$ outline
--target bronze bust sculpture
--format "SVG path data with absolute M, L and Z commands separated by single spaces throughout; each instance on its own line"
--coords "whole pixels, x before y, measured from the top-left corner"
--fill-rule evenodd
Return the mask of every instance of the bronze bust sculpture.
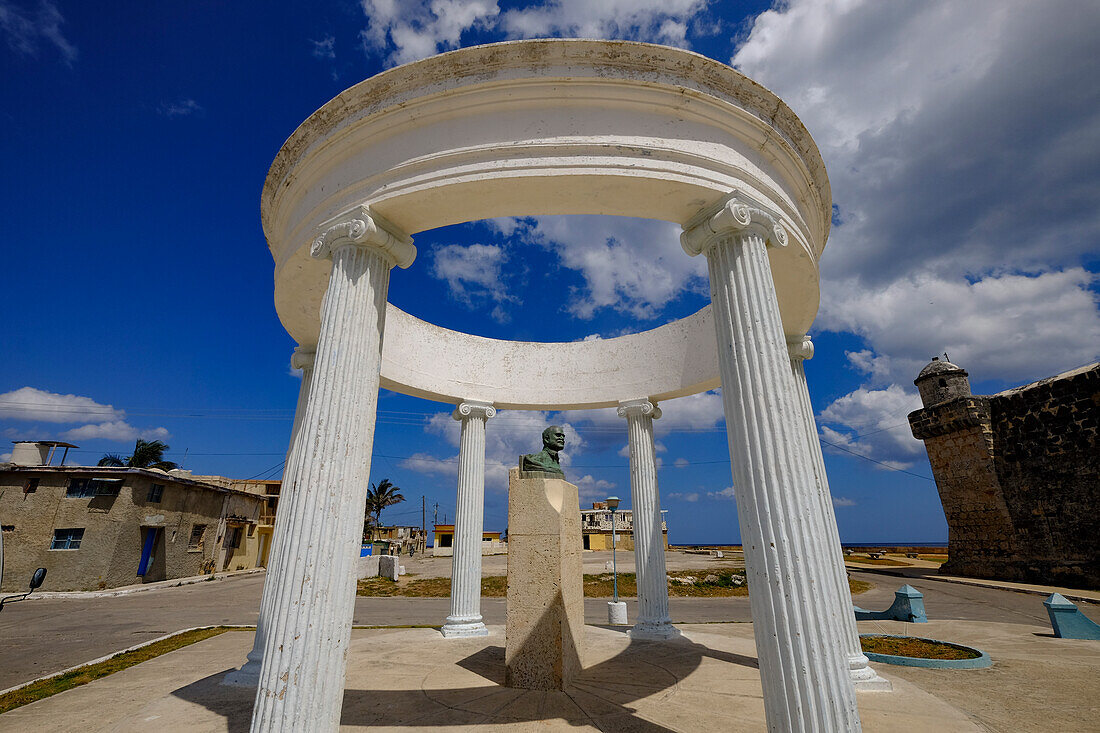
M 534 454 L 522 455 L 520 461 L 520 470 L 524 473 L 536 473 L 547 474 L 553 477 L 559 477 L 564 479 L 564 474 L 558 461 L 559 453 L 565 446 L 565 435 L 562 426 L 550 426 L 542 432 L 543 450 Z

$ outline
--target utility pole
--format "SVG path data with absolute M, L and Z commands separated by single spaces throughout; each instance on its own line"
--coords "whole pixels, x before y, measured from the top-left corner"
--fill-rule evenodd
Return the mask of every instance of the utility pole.
M 438 513 L 439 505 L 437 501 L 434 505 L 433 518 L 433 525 L 438 525 Z
M 422 494 L 422 532 L 426 535 L 426 497 Z

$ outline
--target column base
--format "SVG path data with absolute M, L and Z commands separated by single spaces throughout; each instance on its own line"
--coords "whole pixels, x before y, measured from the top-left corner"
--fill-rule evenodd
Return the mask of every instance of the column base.
M 482 621 L 480 616 L 476 620 L 464 619 L 454 619 L 448 618 L 447 622 L 441 628 L 441 632 L 444 638 L 465 638 L 486 636 L 490 633 Z
M 259 681 L 262 659 L 254 660 L 250 659 L 240 668 L 227 673 L 220 684 L 225 686 L 238 687 L 256 687 Z
M 870 667 L 866 656 L 861 655 L 857 657 L 849 657 L 849 674 L 856 691 L 879 691 L 888 692 L 892 691 L 892 684 Z
M 638 622 L 628 631 L 628 635 L 631 639 L 648 640 L 665 640 L 675 638 L 681 636 L 681 632 L 669 622 L 661 622 L 657 623 L 647 622 Z

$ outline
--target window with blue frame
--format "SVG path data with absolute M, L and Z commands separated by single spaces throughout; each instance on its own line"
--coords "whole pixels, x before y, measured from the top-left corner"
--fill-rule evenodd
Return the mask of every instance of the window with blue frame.
M 161 503 L 164 488 L 163 484 L 152 483 L 147 496 L 147 502 L 154 503 Z
M 90 477 L 86 478 L 72 478 L 66 492 L 66 498 L 82 498 L 98 496 L 117 496 L 121 487 L 122 479 L 118 478 Z
M 64 529 L 55 529 L 53 538 L 50 549 L 53 550 L 71 550 L 79 548 L 84 534 L 84 528 L 66 528 Z

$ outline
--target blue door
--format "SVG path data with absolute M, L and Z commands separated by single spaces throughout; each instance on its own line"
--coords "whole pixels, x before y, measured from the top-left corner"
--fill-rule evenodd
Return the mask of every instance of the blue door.
M 153 558 L 153 551 L 159 528 L 143 528 L 145 536 L 142 553 L 137 574 L 139 576 L 144 576 L 148 570 Z

